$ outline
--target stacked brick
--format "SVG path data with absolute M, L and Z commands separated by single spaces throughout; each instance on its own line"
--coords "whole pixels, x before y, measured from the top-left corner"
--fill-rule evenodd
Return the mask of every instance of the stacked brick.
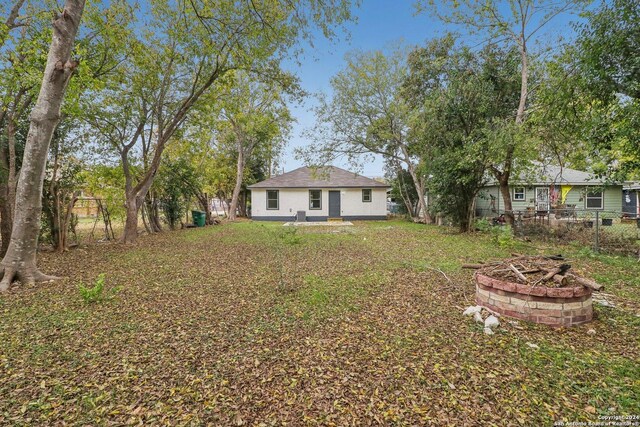
M 547 287 L 542 285 L 534 286 L 515 283 L 490 277 L 478 272 L 474 275 L 476 283 L 476 298 L 477 304 L 506 316 L 538 323 L 556 326 L 573 326 L 591 321 L 593 316 L 591 289 L 583 286 L 557 288 Z

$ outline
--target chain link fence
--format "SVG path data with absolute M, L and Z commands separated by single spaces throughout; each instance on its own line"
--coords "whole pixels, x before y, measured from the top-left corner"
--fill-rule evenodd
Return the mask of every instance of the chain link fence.
M 557 243 L 575 244 L 595 250 L 593 251 L 625 255 L 640 256 L 640 217 L 617 211 L 593 210 L 568 208 L 553 209 L 543 211 L 539 210 L 513 211 L 514 218 L 513 231 L 516 236 L 527 239 L 549 241 Z M 478 209 L 476 213 L 477 219 L 490 226 L 497 227 L 506 226 L 507 220 L 505 213 L 488 209 L 486 210 Z

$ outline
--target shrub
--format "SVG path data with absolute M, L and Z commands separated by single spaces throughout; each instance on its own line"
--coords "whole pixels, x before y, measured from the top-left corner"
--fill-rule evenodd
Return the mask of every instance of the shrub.
M 119 287 L 113 288 L 107 293 L 105 293 L 105 274 L 103 273 L 96 278 L 94 285 L 90 287 L 86 286 L 81 282 L 78 287 L 79 292 L 82 298 L 86 304 L 92 304 L 102 302 L 102 301 L 112 299 L 115 295 L 120 289 Z
M 507 248 L 512 247 L 514 243 L 514 239 L 512 229 L 510 226 L 496 226 L 491 229 L 492 239 L 500 248 Z
M 476 219 L 475 224 L 476 230 L 483 232 L 488 232 L 492 227 L 492 226 L 488 219 L 484 218 L 478 218 L 480 219 Z

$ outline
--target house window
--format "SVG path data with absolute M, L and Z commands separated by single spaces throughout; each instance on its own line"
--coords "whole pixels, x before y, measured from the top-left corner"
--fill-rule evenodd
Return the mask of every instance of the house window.
M 586 197 L 586 201 L 585 201 L 587 209 L 603 209 L 604 207 L 603 192 L 600 190 L 587 190 Z
M 309 209 L 312 210 L 320 210 L 321 208 L 321 201 L 322 191 L 320 190 L 309 190 Z
M 267 209 L 270 210 L 278 210 L 279 208 L 279 191 L 277 190 L 267 190 Z
M 526 191 L 524 187 L 515 187 L 513 190 L 513 200 L 516 201 L 525 201 L 526 199 Z
M 370 189 L 363 189 L 362 192 L 362 201 L 365 202 L 371 202 L 372 200 L 372 190 Z

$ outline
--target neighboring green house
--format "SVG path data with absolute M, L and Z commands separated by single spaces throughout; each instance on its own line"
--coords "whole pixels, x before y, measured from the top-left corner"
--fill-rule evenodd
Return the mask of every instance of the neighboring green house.
M 537 170 L 529 173 L 529 177 L 516 177 L 511 180 L 510 192 L 513 212 L 549 212 L 558 209 L 565 213 L 569 212 L 582 216 L 590 211 L 611 211 L 620 212 L 622 205 L 622 184 L 609 184 L 589 173 L 568 168 L 561 168 L 557 166 L 539 164 Z M 497 183 L 491 182 L 481 190 L 476 200 L 476 212 L 478 217 L 489 217 L 499 215 L 505 212 L 503 199 L 500 193 Z

